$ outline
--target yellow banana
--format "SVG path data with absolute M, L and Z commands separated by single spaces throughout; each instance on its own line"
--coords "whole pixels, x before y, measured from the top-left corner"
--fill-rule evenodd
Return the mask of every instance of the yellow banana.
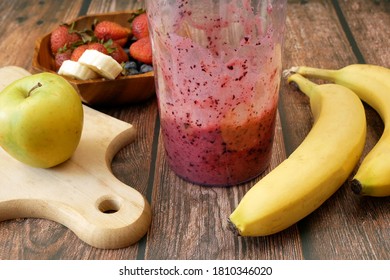
M 352 181 L 352 190 L 357 194 L 372 196 L 390 196 L 390 69 L 380 66 L 365 64 L 350 65 L 338 70 L 332 70 L 320 69 L 302 66 L 303 67 L 295 67 L 289 70 L 291 72 L 296 72 L 308 77 L 317 78 L 321 78 L 347 87 L 354 91 L 360 98 L 378 112 L 384 123 L 384 130 L 381 137 L 372 150 L 366 155 Z
M 364 147 L 366 134 L 366 119 L 363 105 L 359 98 L 350 90 L 342 86 L 333 84 L 323 85 L 317 85 L 297 74 L 289 77 L 288 81 L 296 83 L 299 87 L 310 99 L 310 104 L 314 119 L 314 125 L 304 140 L 290 156 L 258 182 L 247 192 L 229 218 L 231 225 L 243 236 L 263 236 L 273 234 L 289 227 L 315 210 L 337 190 L 345 182 L 357 163 L 362 153 Z

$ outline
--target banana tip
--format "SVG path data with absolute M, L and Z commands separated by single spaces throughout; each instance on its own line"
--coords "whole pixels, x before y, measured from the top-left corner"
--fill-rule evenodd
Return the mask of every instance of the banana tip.
M 360 182 L 356 179 L 353 179 L 351 182 L 351 189 L 355 194 L 360 195 L 362 192 L 362 186 Z
M 239 230 L 233 222 L 229 219 L 228 220 L 228 229 L 232 232 L 233 232 L 234 235 L 239 236 L 240 236 L 240 234 Z

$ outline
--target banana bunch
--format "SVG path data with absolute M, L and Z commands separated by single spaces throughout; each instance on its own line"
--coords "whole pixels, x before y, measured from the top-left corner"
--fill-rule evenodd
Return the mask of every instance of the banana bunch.
M 114 59 L 110 56 L 102 53 L 96 50 L 86 50 L 81 56 L 78 61 L 67 60 L 63 62 L 59 70 L 58 69 L 58 74 L 70 77 L 70 78 L 82 80 L 93 79 L 101 76 L 108 79 L 113 80 L 120 74 L 122 70 L 122 66 Z
M 302 66 L 289 69 L 287 73 L 299 73 L 303 76 L 322 79 L 342 85 L 349 88 L 357 94 L 359 98 L 376 110 L 382 119 L 384 124 L 384 130 L 380 138 L 376 144 L 363 160 L 351 183 L 352 191 L 357 194 L 377 197 L 390 196 L 390 69 L 380 66 L 365 64 L 350 65 L 338 70 L 331 70 L 314 68 Z
M 332 84 L 318 85 L 298 74 L 293 74 L 288 78 L 288 82 L 293 82 L 310 98 L 310 105 L 314 119 L 314 124 L 308 135 L 295 151 L 285 160 L 253 186 L 245 195 L 229 218 L 231 226 L 242 236 L 265 236 L 284 230 L 317 209 L 322 203 L 338 190 L 352 172 L 361 157 L 365 143 L 366 133 L 366 119 L 363 104 L 354 92 L 343 86 Z

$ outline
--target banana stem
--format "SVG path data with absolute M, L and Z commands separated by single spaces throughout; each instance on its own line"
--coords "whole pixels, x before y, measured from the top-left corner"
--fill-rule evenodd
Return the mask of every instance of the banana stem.
M 313 91 L 317 85 L 304 77 L 300 74 L 292 74 L 292 75 L 288 77 L 287 81 L 289 82 L 287 83 L 295 83 L 302 92 L 310 98 L 313 92 Z
M 320 79 L 324 79 L 333 82 L 335 81 L 335 75 L 337 72 L 337 70 L 323 69 L 310 67 L 304 66 L 299 66 L 297 67 L 293 67 L 287 70 L 285 74 L 292 74 L 296 73 L 308 77 Z

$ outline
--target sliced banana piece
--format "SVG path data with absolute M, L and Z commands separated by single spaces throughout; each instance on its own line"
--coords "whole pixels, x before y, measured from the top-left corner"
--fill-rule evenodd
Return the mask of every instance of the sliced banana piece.
M 58 74 L 66 76 L 72 78 L 80 80 L 85 80 L 97 78 L 99 77 L 99 74 L 95 72 L 88 67 L 78 62 L 70 60 L 65 60 L 58 71 Z
M 110 56 L 102 53 L 96 50 L 86 50 L 79 59 L 78 62 L 90 68 L 104 77 L 112 80 L 116 78 L 120 74 L 122 70 L 122 66 L 114 59 Z

